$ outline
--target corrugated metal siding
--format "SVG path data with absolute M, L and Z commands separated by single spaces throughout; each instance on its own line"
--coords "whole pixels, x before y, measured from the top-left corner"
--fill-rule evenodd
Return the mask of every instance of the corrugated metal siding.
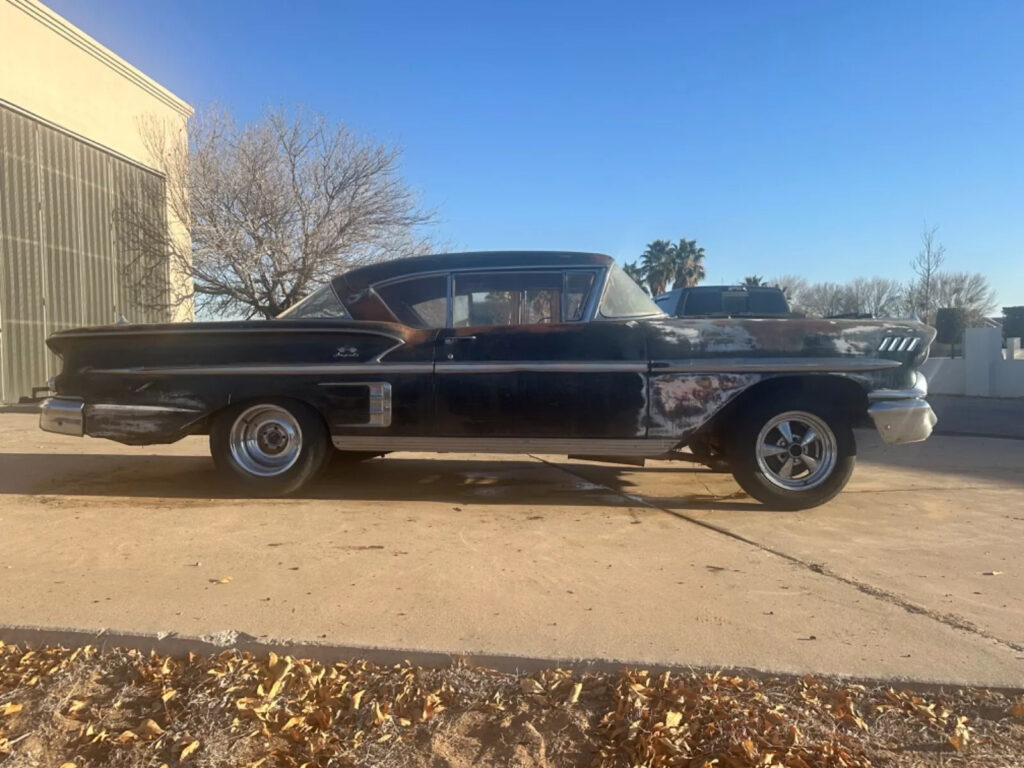
M 43 383 L 60 368 L 45 346 L 46 335 L 63 328 L 115 322 L 121 313 L 134 322 L 158 322 L 170 320 L 170 311 L 142 309 L 135 300 L 130 264 L 141 234 L 117 222 L 116 207 L 125 200 L 135 201 L 152 221 L 166 227 L 163 178 L 72 136 L 0 105 L 0 401 L 13 402 Z

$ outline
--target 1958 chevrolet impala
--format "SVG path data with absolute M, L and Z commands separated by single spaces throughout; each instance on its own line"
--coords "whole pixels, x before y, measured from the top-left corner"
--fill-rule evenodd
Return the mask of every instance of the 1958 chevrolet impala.
M 915 322 L 730 317 L 670 318 L 607 256 L 564 252 L 497 252 L 436 255 L 374 264 L 340 275 L 275 320 L 158 325 L 121 325 L 63 331 L 47 340 L 64 365 L 41 412 L 41 429 L 72 435 L 92 435 L 135 445 L 173 442 L 189 434 L 207 434 L 217 467 L 258 495 L 291 493 L 317 475 L 335 449 L 354 462 L 391 451 L 540 452 L 636 461 L 687 448 L 704 464 L 727 468 L 750 495 L 773 508 L 800 509 L 823 503 L 843 489 L 853 469 L 856 449 L 853 427 L 872 422 L 889 444 L 926 440 L 937 420 L 924 398 L 927 384 L 917 369 L 925 359 L 935 330 Z

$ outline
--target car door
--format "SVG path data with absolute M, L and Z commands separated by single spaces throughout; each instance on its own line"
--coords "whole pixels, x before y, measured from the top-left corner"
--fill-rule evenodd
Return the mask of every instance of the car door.
M 587 322 L 587 311 L 600 287 L 600 270 L 525 269 L 455 273 L 452 278 L 449 328 L 439 334 L 435 356 L 436 429 L 439 436 L 463 437 L 642 438 L 646 433 L 646 358 L 644 334 L 635 322 Z

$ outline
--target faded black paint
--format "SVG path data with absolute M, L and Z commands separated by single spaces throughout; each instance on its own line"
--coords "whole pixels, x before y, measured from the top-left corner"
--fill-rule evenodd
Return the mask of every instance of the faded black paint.
M 209 427 L 207 418 L 232 403 L 271 397 L 298 399 L 320 410 L 334 434 L 359 435 L 619 438 L 670 437 L 683 441 L 730 401 L 772 373 L 662 373 L 656 367 L 665 362 L 746 358 L 879 358 L 899 361 L 899 368 L 844 375 L 867 389 L 909 387 L 935 333 L 932 329 L 914 322 L 799 319 L 695 319 L 656 317 L 638 320 L 421 330 L 378 320 L 389 313 L 371 288 L 372 283 L 403 274 L 461 268 L 608 266 L 610 258 L 591 254 L 524 254 L 461 254 L 400 261 L 362 268 L 335 280 L 335 290 L 349 298 L 354 320 L 285 320 L 146 326 L 114 326 L 62 332 L 49 338 L 49 346 L 64 357 L 64 367 L 56 382 L 58 394 L 81 397 L 88 403 L 176 407 L 189 410 L 185 416 L 164 414 L 143 425 L 127 418 L 119 425 L 115 412 L 87 420 L 87 432 L 128 442 L 168 442 Z M 385 381 L 392 386 L 392 422 L 389 427 L 349 426 L 360 407 L 352 390 L 330 384 Z M 445 363 L 500 365 L 522 363 L 634 364 L 637 370 L 442 372 Z M 922 340 L 915 352 L 877 352 L 880 341 L 888 335 L 916 336 Z M 212 366 L 248 369 L 274 365 L 288 372 L 203 374 Z M 296 366 L 318 366 L 317 372 L 296 373 Z M 396 363 L 417 368 L 403 371 L 388 368 Z

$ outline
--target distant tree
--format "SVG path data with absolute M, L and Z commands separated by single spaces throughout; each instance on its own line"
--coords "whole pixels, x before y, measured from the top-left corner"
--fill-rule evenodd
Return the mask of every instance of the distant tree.
M 690 287 L 698 284 L 707 276 L 704 265 L 705 251 L 692 240 L 680 239 L 677 244 L 660 238 L 648 244 L 636 269 L 642 280 L 652 295 L 656 296 L 665 292 L 670 288 Z
M 921 235 L 922 248 L 911 262 L 911 266 L 916 276 L 909 293 L 913 310 L 926 322 L 933 319 L 935 309 L 938 305 L 935 294 L 935 280 L 945 259 L 946 248 L 936 241 L 937 226 L 929 228 L 925 225 Z
M 763 277 L 755 274 L 744 277 L 741 284 L 747 287 L 760 287 L 765 285 Z
M 849 295 L 846 287 L 840 284 L 829 282 L 809 284 L 799 293 L 799 304 L 800 310 L 812 315 L 824 317 L 840 314 L 852 311 L 849 307 Z
M 415 193 L 400 176 L 399 149 L 355 134 L 347 127 L 317 115 L 269 111 L 250 124 L 240 124 L 227 112 L 212 110 L 196 117 L 189 125 L 187 150 L 179 150 L 157 123 L 143 124 L 143 137 L 155 164 L 165 175 L 171 213 L 191 234 L 191 247 L 184 249 L 159 226 L 136 241 L 158 245 L 129 254 L 131 270 L 154 297 L 167 295 L 157 283 L 166 272 L 168 254 L 176 270 L 187 278 L 188 290 L 177 301 L 194 301 L 199 315 L 273 318 L 336 273 L 367 263 L 424 252 L 431 246 L 420 228 L 433 221 L 433 214 L 419 207 Z M 119 212 L 129 226 L 148 226 L 130 204 Z
M 801 276 L 795 275 L 783 275 L 768 280 L 768 284 L 780 288 L 783 292 L 794 311 L 801 308 L 799 299 L 800 293 L 807 288 L 807 280 Z
M 623 271 L 637 283 L 645 292 L 649 292 L 644 270 L 636 261 L 632 262 L 626 263 L 623 266 Z
M 1009 307 L 1003 307 L 1003 338 L 1024 338 L 1024 306 L 1011 306 Z
M 870 314 L 874 317 L 891 317 L 902 312 L 904 306 L 905 288 L 899 281 L 878 277 L 871 278 L 858 278 L 845 285 L 847 295 L 845 304 L 847 312 Z
M 672 288 L 689 287 L 696 286 L 705 279 L 706 275 L 704 264 L 705 250 L 697 245 L 695 240 L 680 239 L 673 249 L 674 260 L 676 265 Z
M 932 294 L 937 306 L 962 309 L 968 327 L 976 326 L 997 307 L 995 292 L 984 275 L 977 273 L 955 272 L 939 272 L 932 277 Z
M 656 296 L 665 292 L 668 285 L 673 282 L 676 274 L 675 251 L 674 245 L 670 241 L 658 239 L 648 244 L 641 257 L 640 268 L 651 294 Z

